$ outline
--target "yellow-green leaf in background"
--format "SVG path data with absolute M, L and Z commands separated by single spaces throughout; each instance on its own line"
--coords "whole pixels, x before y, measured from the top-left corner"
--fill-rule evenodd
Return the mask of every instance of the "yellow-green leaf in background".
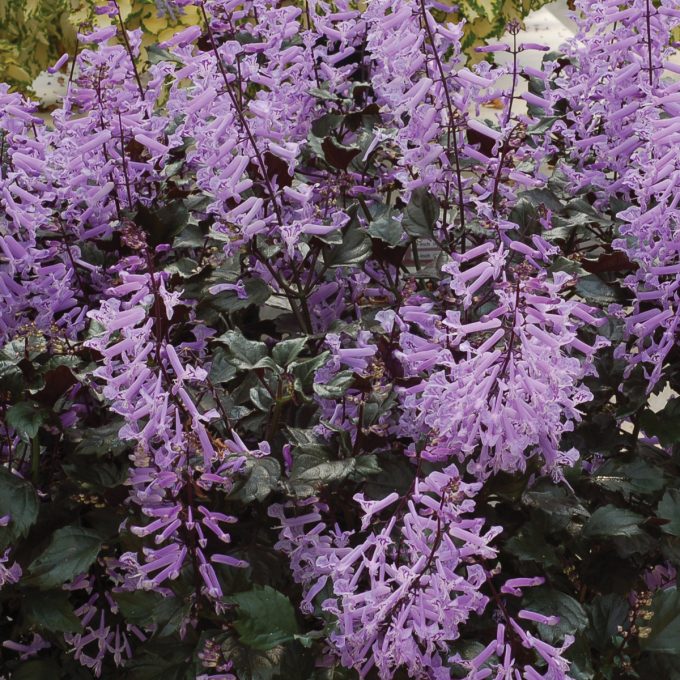
M 507 24 L 511 21 L 516 20 L 522 22 L 524 18 L 552 0 L 464 0 L 457 4 L 457 10 L 447 15 L 445 20 L 455 22 L 465 19 L 466 23 L 463 45 L 468 54 L 475 59 L 474 47 L 485 44 L 488 40 L 501 37 L 505 32 Z
M 65 52 L 74 53 L 77 32 L 92 27 L 101 27 L 112 23 L 108 16 L 94 14 L 95 6 L 105 4 L 105 0 L 0 0 L 0 81 L 6 81 L 15 88 L 30 94 L 32 81 Z M 549 0 L 462 0 L 455 5 L 456 10 L 450 14 L 440 11 L 433 11 L 438 20 L 457 22 L 466 19 L 464 49 L 475 58 L 474 47 L 502 35 L 508 22 L 514 19 L 521 20 L 534 10 L 546 4 Z M 196 6 L 185 7 L 182 12 L 158 11 L 164 7 L 162 0 L 117 0 L 127 27 L 131 29 L 141 27 L 144 32 L 143 45 L 147 46 L 167 39 L 175 32 L 201 21 Z M 147 55 L 144 50 L 140 58 L 142 70 Z M 364 5 L 366 0 L 357 0 L 357 7 Z M 300 4 L 301 0 L 295 0 L 292 4 Z

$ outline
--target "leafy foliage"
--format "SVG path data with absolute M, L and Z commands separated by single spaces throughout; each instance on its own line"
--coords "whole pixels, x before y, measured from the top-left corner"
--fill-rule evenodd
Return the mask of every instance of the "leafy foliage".
M 548 0 L 466 0 L 456 4 L 457 9 L 454 13 L 447 15 L 446 20 L 458 21 L 462 18 L 466 20 L 464 46 L 469 49 L 482 45 L 487 41 L 493 38 L 498 38 L 505 33 L 507 25 L 513 21 L 521 23 L 530 13 L 548 4 Z
M 55 63 L 65 53 L 74 54 L 77 43 L 77 32 L 86 32 L 88 27 L 102 27 L 112 23 L 108 16 L 95 14 L 96 7 L 106 4 L 97 0 L 0 0 L 0 80 L 6 82 L 23 91 L 31 92 L 34 79 L 47 68 Z M 144 44 L 150 46 L 167 39 L 178 31 L 197 23 L 198 15 L 195 7 L 173 9 L 173 3 L 153 0 L 120 0 L 119 5 L 122 17 L 129 28 L 141 28 L 144 33 Z M 142 63 L 148 58 L 144 52 Z
M 237 606 L 237 616 L 233 623 L 242 644 L 257 650 L 268 651 L 284 643 L 294 640 L 299 629 L 295 617 L 295 612 L 291 603 L 285 596 L 268 586 L 230 596 L 229 601 Z
M 50 64 L 55 62 L 63 52 L 75 46 L 75 31 L 68 21 L 69 3 L 65 0 L 4 0 L 0 4 L 0 79 L 24 90 L 29 89 L 33 79 Z

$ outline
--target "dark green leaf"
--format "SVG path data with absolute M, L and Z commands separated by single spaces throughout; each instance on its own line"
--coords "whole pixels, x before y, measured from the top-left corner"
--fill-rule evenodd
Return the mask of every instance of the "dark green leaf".
M 331 352 L 325 351 L 315 357 L 307 359 L 297 360 L 290 365 L 290 370 L 295 377 L 296 385 L 296 389 L 301 392 L 310 387 L 313 383 L 314 376 L 317 370 L 326 364 Z
M 550 525 L 555 529 L 564 528 L 573 520 L 586 518 L 590 515 L 577 496 L 563 487 L 559 487 L 553 484 L 543 484 L 536 487 L 522 495 L 522 501 L 530 507 L 534 508 L 544 515 Z
M 226 345 L 229 351 L 231 361 L 236 367 L 246 369 L 251 369 L 261 360 L 268 356 L 267 347 L 263 342 L 258 342 L 246 339 L 240 332 L 230 330 L 215 340 Z
M 44 589 L 54 588 L 62 585 L 77 575 L 86 572 L 99 553 L 102 541 L 99 535 L 90 530 L 76 526 L 68 526 L 58 529 L 53 535 L 50 544 L 30 565 L 28 582 L 32 585 L 36 585 Z
M 119 607 L 121 613 L 128 623 L 144 626 L 148 626 L 156 623 L 154 615 L 155 609 L 162 600 L 162 596 L 154 592 L 141 590 L 134 590 L 136 591 L 114 593 L 113 596 Z
M 369 237 L 366 232 L 356 227 L 350 227 L 344 232 L 342 243 L 324 252 L 324 261 L 328 267 L 357 266 L 367 259 L 371 253 L 371 242 Z
M 397 213 L 386 207 L 382 206 L 384 209 L 377 212 L 368 226 L 368 231 L 369 235 L 386 243 L 391 246 L 395 246 L 399 244 L 401 240 L 403 232 L 404 231 L 400 220 L 396 219 Z
M 578 225 L 574 224 L 572 221 L 555 216 L 553 219 L 551 228 L 545 232 L 545 239 L 551 242 L 558 241 L 569 242 L 574 236 Z M 560 256 L 557 258 L 562 261 L 570 262 L 572 261 Z M 579 265 L 582 274 L 585 275 L 585 271 Z M 554 265 L 549 269 L 553 270 L 556 268 Z
M 74 439 L 77 443 L 75 449 L 75 453 L 79 455 L 89 455 L 104 456 L 110 453 L 116 455 L 125 451 L 131 445 L 117 435 L 124 424 L 123 418 L 116 418 L 111 423 L 98 427 L 92 427 L 75 433 Z
M 659 680 L 680 680 L 680 666 L 677 655 L 664 653 L 655 652 L 642 655 L 636 667 L 637 677 L 645 679 L 649 678 Z
M 607 505 L 597 509 L 586 523 L 584 527 L 583 536 L 589 538 L 602 538 L 618 536 L 628 537 L 637 535 L 642 532 L 640 525 L 644 520 L 644 517 L 634 512 L 611 505 Z
M 668 520 L 668 523 L 662 525 L 662 530 L 667 533 L 676 536 L 680 536 L 680 490 L 672 488 L 666 491 L 657 508 L 657 517 Z
M 194 649 L 194 645 L 188 642 L 184 643 L 176 639 L 157 639 L 149 642 L 142 647 L 141 653 L 135 656 L 125 667 L 131 680 L 188 680 L 187 672 L 190 666 L 191 659 Z
M 249 395 L 251 402 L 255 405 L 257 409 L 263 412 L 269 412 L 270 408 L 274 402 L 270 394 L 262 384 L 257 384 L 249 390 Z
M 206 234 L 198 224 L 189 223 L 185 229 L 176 237 L 173 243 L 173 247 L 176 249 L 181 248 L 198 248 L 202 247 L 206 239 Z
M 520 500 L 527 489 L 528 483 L 526 475 L 522 474 L 511 474 L 501 471 L 490 478 L 485 486 L 485 493 L 492 497 L 497 496 L 503 499 L 514 503 Z M 530 495 L 523 500 L 531 504 Z
M 343 397 L 354 381 L 354 371 L 346 370 L 338 373 L 329 381 L 325 383 L 314 383 L 313 389 L 317 395 L 325 399 L 339 399 Z
M 78 617 L 74 614 L 73 607 L 69 600 L 68 593 L 63 590 L 44 592 L 28 592 L 22 604 L 22 610 L 30 624 L 41 627 L 47 631 L 67 633 L 82 631 L 82 626 Z
M 627 559 L 637 555 L 645 555 L 654 551 L 658 546 L 658 541 L 647 532 L 643 531 L 633 536 L 613 536 L 612 541 L 617 553 L 622 558 Z
M 661 444 L 664 446 L 670 446 L 680 441 L 680 398 L 672 398 L 668 400 L 663 409 L 655 413 L 646 409 L 642 414 L 640 420 L 641 429 L 649 436 L 658 436 Z
M 430 238 L 436 225 L 439 215 L 440 208 L 437 199 L 426 189 L 421 187 L 415 190 L 412 194 L 411 199 L 405 209 L 402 224 L 406 232 L 411 236 L 418 238 Z
M 249 503 L 255 500 L 259 501 L 263 501 L 278 485 L 281 473 L 280 465 L 276 459 L 268 457 L 258 459 L 250 460 L 248 466 L 246 473 L 246 479 L 237 485 L 234 491 L 230 494 L 230 498 L 241 501 L 244 503 Z
M 680 538 L 670 535 L 663 535 L 661 543 L 661 550 L 664 558 L 675 564 L 676 568 L 680 567 Z
M 209 377 L 212 382 L 218 385 L 222 383 L 228 382 L 238 374 L 239 370 L 230 359 L 230 353 L 219 347 L 214 350 Z
M 403 456 L 396 456 L 389 452 L 383 455 L 379 455 L 377 461 L 377 473 L 368 479 L 364 485 L 364 492 L 367 497 L 376 500 L 383 498 L 394 490 L 402 496 L 409 493 L 409 490 L 412 486 L 415 466 Z
M 65 678 L 56 661 L 52 659 L 33 659 L 21 664 L 11 675 L 12 680 L 55 680 Z
M 290 479 L 290 484 L 295 494 L 301 496 L 310 496 L 321 487 L 347 478 L 354 473 L 361 467 L 362 478 L 378 471 L 375 455 L 367 455 L 355 458 L 349 458 L 338 460 L 330 460 L 326 452 L 313 451 L 307 451 L 303 449 L 295 449 L 294 461 Z
M 345 668 L 337 661 L 332 663 L 329 667 L 323 668 L 317 668 L 315 672 L 310 676 L 309 680 L 358 680 L 358 675 L 356 671 L 352 669 Z
M 65 464 L 62 466 L 67 475 L 76 482 L 99 491 L 116 487 L 122 485 L 128 477 L 128 467 L 123 465 L 117 465 L 112 462 L 98 462 L 96 461 L 90 464 Z
M 309 94 L 314 97 L 325 100 L 335 100 L 337 96 L 331 92 L 327 89 L 314 87 L 309 89 Z
M 298 428 L 292 427 L 287 427 L 286 429 L 290 443 L 304 450 L 314 452 L 320 454 L 329 454 L 329 447 L 315 434 L 313 429 Z
M 0 528 L 0 546 L 5 547 L 12 542 L 25 535 L 37 519 L 39 507 L 39 501 L 32 484 L 8 472 L 6 468 L 0 466 L 0 517 L 10 515 L 9 524 L 4 528 Z
M 570 662 L 569 675 L 574 680 L 594 680 L 595 673 L 591 659 L 591 652 L 590 645 L 583 635 L 577 635 L 573 644 L 572 642 L 564 654 L 564 658 Z M 559 640 L 555 641 L 559 644 Z
M 616 290 L 611 286 L 603 281 L 600 277 L 594 274 L 590 274 L 579 278 L 576 287 L 576 292 L 580 295 L 588 302 L 598 305 L 605 305 L 616 302 L 620 300 L 620 296 Z
M 181 232 L 188 223 L 190 213 L 182 200 L 176 200 L 159 208 L 151 209 L 144 206 L 139 206 L 136 221 L 146 233 L 151 246 L 167 243 L 172 243 L 174 237 Z
M 579 196 L 570 200 L 566 203 L 566 208 L 570 214 L 581 214 L 590 217 L 590 222 L 601 220 L 603 216 L 597 211 L 591 203 L 581 196 Z
M 8 425 L 15 429 L 24 441 L 28 441 L 36 436 L 41 426 L 47 419 L 46 413 L 35 403 L 26 401 L 22 401 L 8 408 L 6 414 L 6 421 Z
M 174 634 L 180 628 L 182 620 L 189 612 L 189 604 L 180 597 L 174 596 L 164 597 L 157 593 L 148 591 L 136 590 L 137 591 L 114 593 L 114 597 L 122 614 L 128 623 L 146 627 L 151 625 L 162 626 L 156 636 L 162 637 Z
M 319 118 L 313 121 L 311 129 L 313 134 L 319 138 L 323 138 L 327 136 L 339 125 L 343 118 L 343 116 L 335 113 L 326 113 Z
M 553 566 L 559 566 L 559 560 L 554 548 L 550 544 L 546 542 L 546 538 L 538 528 L 531 524 L 527 524 L 519 533 L 508 540 L 505 547 L 509 552 L 517 557 L 521 561 L 531 561 L 546 567 Z
M 676 587 L 656 591 L 651 605 L 652 617 L 650 624 L 651 628 L 646 636 L 641 632 L 640 639 L 640 645 L 643 651 L 676 654 L 680 654 L 680 593 Z
M 633 495 L 644 495 L 656 492 L 664 486 L 664 476 L 662 471 L 641 459 L 637 459 L 628 463 L 623 463 L 614 459 L 610 459 L 595 471 L 591 477 L 593 482 L 608 490 L 620 492 L 626 497 Z
M 551 129 L 554 124 L 559 118 L 555 116 L 547 116 L 549 117 L 544 117 L 537 123 L 531 126 L 527 130 L 527 134 L 532 135 L 542 135 L 546 132 Z
M 541 227 L 540 225 L 538 213 L 535 206 L 531 200 L 521 197 L 517 202 L 515 206 L 510 213 L 509 220 L 518 225 L 521 236 L 524 237 L 536 232 Z
M 299 631 L 294 609 L 288 598 L 276 590 L 268 586 L 260 587 L 256 586 L 253 590 L 229 597 L 227 601 L 238 606 L 237 616 L 233 624 L 243 644 L 258 650 L 267 651 L 281 644 L 292 640 Z
M 561 256 L 557 256 L 553 260 L 549 270 L 551 272 L 564 272 L 578 277 L 587 276 L 587 274 L 579 262 Z
M 591 622 L 588 634 L 594 645 L 599 649 L 605 649 L 611 642 L 611 638 L 616 635 L 627 620 L 629 609 L 629 604 L 623 596 L 615 593 L 610 593 L 596 596 L 588 608 Z
M 248 279 L 244 284 L 246 294 L 246 298 L 239 298 L 237 291 L 224 291 L 215 295 L 207 295 L 205 299 L 201 300 L 201 309 L 205 310 L 206 307 L 215 309 L 224 314 L 232 314 L 240 310 L 245 309 L 253 305 L 261 305 L 268 300 L 271 295 L 271 290 L 265 282 L 259 279 Z
M 633 414 L 648 402 L 649 397 L 647 393 L 648 381 L 640 367 L 638 366 L 621 385 L 620 391 L 617 394 L 617 406 L 616 414 L 617 418 L 624 418 Z
M 346 170 L 351 162 L 361 151 L 358 147 L 347 146 L 337 142 L 331 137 L 327 137 L 322 140 L 321 146 L 326 162 L 330 165 L 341 170 Z
M 189 618 L 191 611 L 191 602 L 178 597 L 169 596 L 161 599 L 154 608 L 154 620 L 157 625 L 161 626 L 156 634 L 157 638 L 172 636 L 178 632 Z
M 560 620 L 556 625 L 552 626 L 537 624 L 541 637 L 550 642 L 561 640 L 566 634 L 572 634 L 585 629 L 588 624 L 588 617 L 582 605 L 575 599 L 562 591 L 545 587 L 527 589 L 525 593 L 522 607 L 546 615 L 557 615 Z
M 183 258 L 179 258 L 167 265 L 163 270 L 172 275 L 176 275 L 183 279 L 188 279 L 200 272 L 205 265 L 199 265 L 197 261 L 187 257 Z
M 303 337 L 279 341 L 274 347 L 272 351 L 272 357 L 279 366 L 286 367 L 297 358 L 299 354 L 303 351 L 307 342 L 307 338 Z
M 559 212 L 563 206 L 555 194 L 551 190 L 543 188 L 538 188 L 525 191 L 521 193 L 521 197 L 527 200 L 535 206 L 543 206 L 554 212 Z
M 23 386 L 23 376 L 20 368 L 14 361 L 0 360 L 0 390 L 12 394 L 19 394 Z
M 243 645 L 235 637 L 231 637 L 222 643 L 222 653 L 224 657 L 233 661 L 238 680 L 272 680 L 278 676 L 285 651 L 285 646 L 278 646 L 266 651 L 259 650 Z

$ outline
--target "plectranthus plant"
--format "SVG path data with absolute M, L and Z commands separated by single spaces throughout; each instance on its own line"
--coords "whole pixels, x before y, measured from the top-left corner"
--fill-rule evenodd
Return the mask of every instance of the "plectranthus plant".
M 313 1 L 293 4 L 259 0 L 172 0 L 162 10 L 201 19 L 157 45 L 144 46 L 115 0 L 97 5 L 109 26 L 80 26 L 77 49 L 51 66 L 68 83 L 62 102 L 50 112 L 0 84 L 0 677 L 13 679 L 338 680 L 625 680 L 680 677 L 680 602 L 676 582 L 680 545 L 678 303 L 680 280 L 678 160 L 680 69 L 672 37 L 680 19 L 677 0 L 576 2 L 577 35 L 556 51 L 523 40 L 518 22 L 509 22 L 504 40 L 479 47 L 476 61 L 465 56 L 465 24 L 442 21 L 452 9 L 432 0 Z

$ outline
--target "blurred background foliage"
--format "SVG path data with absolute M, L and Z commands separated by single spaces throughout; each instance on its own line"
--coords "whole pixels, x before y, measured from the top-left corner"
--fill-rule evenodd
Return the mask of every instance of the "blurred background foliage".
M 76 43 L 76 33 L 90 27 L 107 25 L 111 20 L 108 16 L 95 15 L 94 8 L 104 0 L 0 0 L 0 81 L 9 83 L 12 87 L 31 95 L 39 94 L 39 87 L 33 81 L 65 52 L 73 54 Z M 522 21 L 530 12 L 544 6 L 550 0 L 461 0 L 453 6 L 454 11 L 447 12 L 443 3 L 434 13 L 438 20 L 455 22 L 466 19 L 466 35 L 465 46 L 471 55 L 475 46 L 502 35 L 508 22 L 512 20 Z M 175 32 L 199 21 L 197 9 L 191 5 L 179 11 L 171 0 L 117 0 L 128 29 L 142 28 L 144 32 L 144 44 L 148 45 L 167 39 Z M 301 4 L 305 0 L 294 0 L 294 4 Z M 360 7 L 366 0 L 357 2 Z
M 14 88 L 33 95 L 33 80 L 65 52 L 73 54 L 75 50 L 77 32 L 107 25 L 112 21 L 108 16 L 95 15 L 95 7 L 106 3 L 96 0 L 0 0 L 0 80 L 8 83 Z M 132 29 L 140 27 L 144 30 L 144 44 L 148 45 L 167 39 L 175 32 L 199 21 L 197 9 L 191 6 L 180 11 L 173 5 L 172 0 L 117 0 L 127 28 Z
M 447 15 L 442 11 L 438 19 L 450 21 L 466 20 L 466 29 L 464 45 L 471 54 L 474 47 L 485 43 L 490 40 L 501 37 L 505 32 L 507 24 L 511 21 L 518 21 L 522 23 L 524 18 L 531 12 L 540 8 L 554 0 L 460 0 L 456 5 L 456 11 Z

